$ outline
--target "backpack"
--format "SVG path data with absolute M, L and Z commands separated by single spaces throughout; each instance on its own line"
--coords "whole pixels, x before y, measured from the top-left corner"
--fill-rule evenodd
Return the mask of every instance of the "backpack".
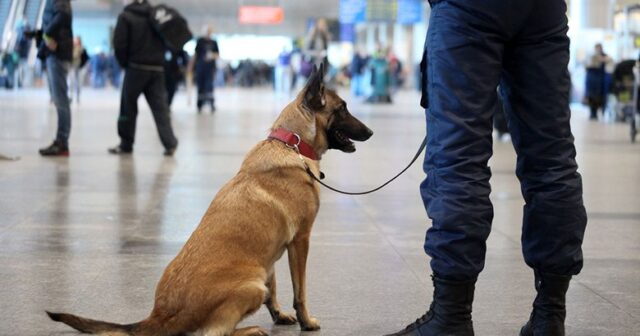
M 164 4 L 160 4 L 152 7 L 149 18 L 152 27 L 160 36 L 167 47 L 174 52 L 178 52 L 182 50 L 184 45 L 194 37 L 188 26 L 186 19 L 175 9 Z

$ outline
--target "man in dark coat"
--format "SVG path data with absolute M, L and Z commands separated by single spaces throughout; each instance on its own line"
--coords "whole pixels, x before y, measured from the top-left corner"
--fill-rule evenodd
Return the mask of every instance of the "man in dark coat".
M 471 316 L 476 278 L 484 267 L 486 244 L 493 217 L 489 180 L 492 174 L 487 162 L 492 154 L 492 123 L 498 99 L 496 89 L 500 84 L 512 140 L 518 156 L 516 171 L 525 201 L 522 230 L 522 248 L 525 261 L 533 270 L 537 294 L 530 319 L 520 330 L 520 336 L 564 336 L 565 297 L 572 276 L 580 272 L 583 265 L 582 245 L 587 219 L 583 203 L 581 175 L 577 172 L 576 153 L 570 123 L 569 100 L 571 85 L 568 69 L 569 45 L 566 2 L 557 0 L 430 0 L 432 9 L 426 43 L 426 71 L 423 75 L 427 126 L 428 142 L 424 165 L 427 177 L 421 186 L 421 195 L 433 226 L 427 231 L 424 249 L 431 258 L 434 288 L 433 300 L 427 313 L 394 336 L 474 336 Z
M 199 114 L 205 104 L 211 105 L 211 112 L 215 112 L 214 81 L 217 68 L 216 61 L 219 57 L 219 48 L 216 40 L 212 39 L 213 27 L 208 25 L 204 29 L 204 35 L 197 40 L 194 57 L 192 63 L 191 68 L 195 68 L 195 76 L 198 93 L 197 102 L 197 109 Z
M 50 146 L 40 149 L 40 154 L 44 156 L 69 156 L 68 140 L 71 128 L 71 114 L 68 93 L 67 77 L 71 64 L 73 49 L 72 12 L 70 0 L 47 0 L 44 10 L 42 24 L 43 40 L 39 47 L 39 57 L 45 61 L 49 86 L 52 100 L 56 108 L 58 116 L 58 125 L 56 138 Z
M 153 30 L 149 20 L 151 5 L 145 0 L 124 1 L 128 4 L 118 18 L 114 33 L 113 43 L 117 60 L 121 67 L 125 69 L 125 75 L 122 90 L 120 115 L 118 121 L 118 131 L 121 141 L 119 145 L 108 150 L 113 154 L 128 154 L 132 152 L 134 143 L 138 110 L 137 101 L 140 95 L 143 93 L 152 111 L 160 139 L 165 149 L 164 155 L 170 156 L 174 154 L 178 144 L 171 125 L 170 114 L 164 77 L 164 56 L 166 48 L 160 36 Z

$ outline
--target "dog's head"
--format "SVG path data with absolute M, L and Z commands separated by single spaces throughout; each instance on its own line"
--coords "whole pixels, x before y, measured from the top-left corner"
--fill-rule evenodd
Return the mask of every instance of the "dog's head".
M 350 114 L 346 102 L 333 91 L 325 88 L 324 79 L 325 71 L 322 64 L 319 69 L 314 68 L 306 85 L 299 95 L 294 103 L 298 112 L 304 114 L 305 118 L 313 123 L 313 128 L 310 137 L 316 150 L 321 154 L 330 149 L 335 149 L 350 153 L 356 150 L 353 140 L 358 141 L 364 141 L 370 138 L 373 133 L 367 126 Z

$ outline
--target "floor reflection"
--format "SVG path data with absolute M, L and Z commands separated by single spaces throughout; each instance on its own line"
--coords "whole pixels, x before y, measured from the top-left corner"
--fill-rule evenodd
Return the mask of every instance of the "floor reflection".
M 49 322 L 43 314 L 43 309 L 64 310 L 122 323 L 144 318 L 152 306 L 155 285 L 168 262 L 173 258 L 199 222 L 217 191 L 236 173 L 246 152 L 265 136 L 283 102 L 275 100 L 270 90 L 220 89 L 217 113 L 198 115 L 179 98 L 171 116 L 181 145 L 174 158 L 164 158 L 150 110 L 141 104 L 135 150 L 132 156 L 110 156 L 105 151 L 117 137 L 115 127 L 119 101 L 117 91 L 85 91 L 82 105 L 75 106 L 70 159 L 47 159 L 37 156 L 37 149 L 55 133 L 55 112 L 47 110 L 47 91 L 0 91 L 0 151 L 23 157 L 20 161 L 0 161 L 0 313 L 0 335 L 76 335 L 67 328 Z M 425 311 L 432 289 L 428 279 L 428 260 L 421 247 L 429 223 L 417 189 L 424 177 L 419 162 L 393 183 L 375 195 L 354 198 L 322 190 L 320 211 L 312 235 L 308 274 L 308 299 L 312 313 L 322 321 L 322 330 L 313 336 L 378 335 L 395 330 Z M 640 220 L 637 201 L 640 197 L 640 146 L 629 144 L 627 125 L 590 123 L 584 111 L 576 110 L 572 121 L 585 187 L 585 199 L 590 218 L 584 249 L 586 267 L 570 288 L 567 336 L 602 335 L 636 336 L 640 319 L 640 255 Z M 522 206 L 519 183 L 513 173 L 515 158 L 511 144 L 496 142 L 494 146 L 492 189 L 495 217 L 488 247 L 486 270 L 480 277 L 473 314 L 477 335 L 513 335 L 528 316 L 533 293 L 531 272 L 522 261 L 519 241 Z M 417 105 L 418 93 L 401 91 L 393 105 L 365 105 L 346 96 L 351 111 L 366 121 L 376 134 L 352 154 L 329 152 L 322 160 L 328 183 L 345 190 L 364 190 L 394 175 L 411 158 L 424 135 L 424 113 Z M 264 326 L 274 336 L 301 335 L 298 327 L 272 327 L 268 314 L 262 309 L 245 323 Z M 280 302 L 291 312 L 291 287 L 286 259 L 277 263 Z

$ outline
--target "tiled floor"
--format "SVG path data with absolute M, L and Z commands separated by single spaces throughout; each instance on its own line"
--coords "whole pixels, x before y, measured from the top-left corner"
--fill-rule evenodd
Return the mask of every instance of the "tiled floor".
M 37 149 L 52 140 L 56 119 L 44 90 L 17 92 L 0 91 L 0 153 L 21 156 L 20 161 L 0 161 L 0 335 L 71 335 L 68 327 L 48 321 L 43 310 L 61 310 L 117 322 L 133 322 L 145 317 L 151 306 L 155 284 L 164 268 L 190 234 L 219 188 L 235 174 L 245 153 L 263 137 L 285 101 L 264 90 L 221 89 L 218 93 L 218 113 L 195 115 L 183 96 L 178 96 L 172 117 L 181 143 L 175 158 L 165 158 L 148 109 L 142 100 L 135 153 L 129 157 L 109 157 L 106 148 L 117 143 L 116 124 L 119 98 L 116 91 L 86 91 L 80 105 L 74 105 L 70 159 L 48 159 L 37 156 Z M 314 228 L 308 273 L 310 311 L 321 321 L 322 331 L 302 335 L 369 336 L 397 330 L 423 313 L 431 297 L 428 260 L 421 247 L 428 223 L 417 189 L 423 177 L 419 163 L 386 189 L 370 196 L 353 197 L 322 191 L 322 207 Z M 572 284 L 568 296 L 567 334 L 573 336 L 640 336 L 640 146 L 629 143 L 627 126 L 589 122 L 578 106 L 573 119 L 589 218 L 584 250 L 585 268 Z M 478 283 L 473 313 L 477 336 L 517 335 L 521 323 L 527 319 L 534 292 L 531 272 L 523 263 L 519 244 L 522 201 L 514 170 L 514 151 L 509 143 L 497 142 L 492 163 L 495 216 L 486 265 Z M 410 159 L 424 135 L 423 112 L 417 107 L 418 95 L 412 92 L 402 92 L 393 105 L 368 106 L 350 100 L 351 110 L 376 132 L 355 154 L 329 153 L 321 164 L 329 183 L 353 191 L 375 186 L 396 173 Z M 261 324 L 275 336 L 301 335 L 298 326 L 273 327 L 264 308 L 243 324 Z M 290 310 L 292 298 L 286 260 L 277 263 L 280 301 Z

